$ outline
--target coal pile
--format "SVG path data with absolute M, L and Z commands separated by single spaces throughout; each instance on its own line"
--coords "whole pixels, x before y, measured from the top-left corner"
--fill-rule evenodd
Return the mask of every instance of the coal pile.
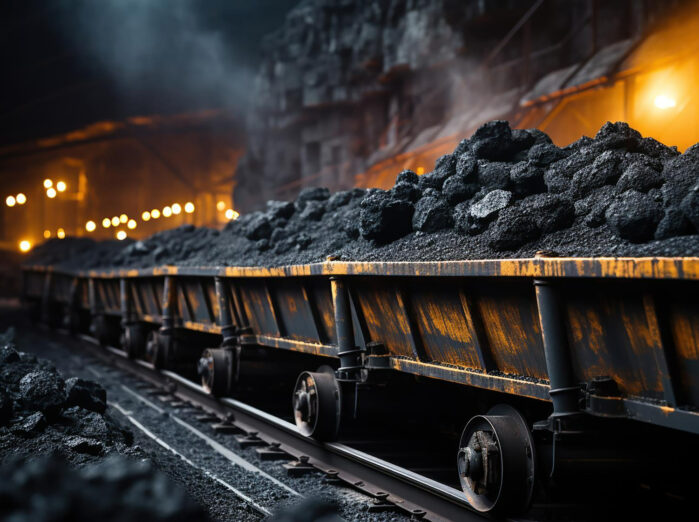
M 453 152 L 438 159 L 433 171 L 420 176 L 411 171 L 402 171 L 391 190 L 357 189 L 331 194 L 324 188 L 305 188 L 294 202 L 268 201 L 266 210 L 248 214 L 218 230 L 184 226 L 137 241 L 104 261 L 114 267 L 144 267 L 168 264 L 212 266 L 276 266 L 324 261 L 329 256 L 348 261 L 425 261 L 531 257 L 539 250 L 553 251 L 562 256 L 699 256 L 699 143 L 683 154 L 650 138 L 645 138 L 624 123 L 606 123 L 594 138 L 584 137 L 564 148 L 556 147 L 545 133 L 537 130 L 511 129 L 506 121 L 492 121 L 481 126 L 471 138 L 462 140 Z
M 63 239 L 53 238 L 37 246 L 26 256 L 25 265 L 52 265 L 69 269 L 90 269 L 109 265 L 112 258 L 133 242 L 131 239 L 98 241 L 88 238 L 67 237 Z
M 135 455 L 132 434 L 104 414 L 106 407 L 106 392 L 100 385 L 92 381 L 76 378 L 64 379 L 52 364 L 31 354 L 17 351 L 11 340 L 11 334 L 0 339 L 0 458 L 12 456 L 24 458 L 42 454 L 57 452 L 74 464 L 81 465 L 113 452 Z
M 147 460 L 135 461 L 119 455 L 113 455 L 79 469 L 72 468 L 65 459 L 53 454 L 30 460 L 12 458 L 0 467 L 3 479 L 0 483 L 0 518 L 7 520 L 39 522 L 60 520 L 83 521 L 103 521 L 166 522 L 185 521 L 192 522 L 209 520 L 202 507 L 188 497 L 183 488 L 171 480 Z

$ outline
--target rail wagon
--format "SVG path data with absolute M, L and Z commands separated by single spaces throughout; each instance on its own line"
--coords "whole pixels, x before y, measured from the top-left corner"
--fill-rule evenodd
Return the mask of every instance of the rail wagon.
M 529 259 L 434 262 L 367 263 L 330 260 L 323 263 L 275 268 L 243 267 L 159 267 L 151 269 L 74 272 L 39 266 L 24 267 L 23 298 L 46 324 L 89 332 L 104 344 L 120 344 L 130 357 L 145 358 L 157 367 L 197 372 L 205 388 L 215 395 L 233 395 L 249 371 L 273 371 L 276 366 L 255 355 L 261 349 L 284 355 L 287 367 L 301 367 L 291 396 L 296 424 L 304 434 L 324 440 L 337 438 L 365 399 L 358 391 L 362 385 L 398 373 L 496 393 L 502 402 L 466 420 L 456 457 L 460 483 L 469 503 L 477 510 L 513 513 L 527 509 L 537 480 L 563 465 L 566 446 L 577 446 L 589 427 L 638 422 L 674 432 L 699 433 L 699 258 L 555 258 L 543 256 Z M 539 419 L 526 419 L 515 406 L 523 401 L 550 404 L 550 416 Z

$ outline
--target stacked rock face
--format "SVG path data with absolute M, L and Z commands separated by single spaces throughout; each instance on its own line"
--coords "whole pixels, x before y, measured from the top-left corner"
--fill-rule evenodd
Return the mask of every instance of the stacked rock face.
M 133 243 L 109 258 L 104 266 L 205 265 L 276 266 L 324 261 L 328 255 L 344 260 L 451 260 L 533 256 L 538 249 L 552 250 L 568 256 L 699 256 L 699 145 L 683 153 L 640 134 L 623 123 L 606 123 L 594 138 L 584 137 L 563 149 L 554 145 L 547 135 L 537 130 L 511 129 L 505 121 L 492 121 L 479 128 L 472 137 L 462 140 L 453 152 L 438 159 L 432 171 L 420 176 L 408 170 L 399 173 L 391 190 L 355 189 L 333 193 L 324 188 L 305 188 L 294 202 L 269 201 L 266 210 L 247 214 L 218 230 L 185 226 Z M 65 262 L 73 268 L 90 268 L 105 258 L 86 253 Z

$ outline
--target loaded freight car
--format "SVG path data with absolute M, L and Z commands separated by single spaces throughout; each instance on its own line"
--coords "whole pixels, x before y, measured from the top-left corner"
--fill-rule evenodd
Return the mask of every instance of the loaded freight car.
M 566 473 L 566 467 L 593 466 L 591 434 L 635 422 L 646 423 L 670 433 L 699 434 L 699 258 L 555 258 L 542 256 L 531 259 L 401 263 L 328 262 L 277 268 L 200 268 L 167 266 L 150 270 L 64 272 L 45 267 L 24 268 L 24 297 L 47 323 L 84 331 L 87 327 L 104 344 L 120 343 L 129 356 L 149 359 L 156 367 L 199 372 L 204 386 L 214 395 L 234 395 L 249 366 L 264 373 L 265 368 L 250 363 L 261 346 L 286 356 L 290 364 L 302 365 L 292 396 L 296 425 L 304 434 L 321 439 L 335 439 L 350 422 L 366 398 L 358 392 L 363 383 L 379 381 L 396 372 L 498 393 L 501 402 L 465 421 L 456 458 L 460 484 L 470 504 L 477 510 L 510 513 L 527 511 L 536 485 Z M 548 418 L 526 418 L 514 407 L 530 401 L 552 405 Z M 647 465 L 664 459 L 648 454 L 643 457 Z

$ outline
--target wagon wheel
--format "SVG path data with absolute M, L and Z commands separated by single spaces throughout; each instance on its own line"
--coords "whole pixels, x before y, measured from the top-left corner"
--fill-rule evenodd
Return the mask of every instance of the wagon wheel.
M 133 324 L 125 327 L 121 340 L 121 344 L 130 359 L 134 359 L 142 356 L 145 352 L 149 336 L 149 335 L 144 326 L 140 324 Z
M 469 503 L 478 511 L 513 514 L 525 511 L 529 506 L 533 492 L 535 473 L 535 463 L 534 446 L 531 434 L 523 417 L 513 408 L 507 405 L 498 405 L 490 409 L 487 415 L 473 417 L 469 420 L 461 436 L 457 458 L 457 464 L 460 483 Z
M 158 369 L 162 369 L 166 368 L 169 357 L 169 348 L 170 340 L 169 336 L 160 336 L 157 331 L 151 331 L 148 335 L 148 339 L 146 347 L 146 359 L 153 364 L 154 367 Z
M 338 437 L 341 414 L 340 400 L 340 390 L 333 371 L 329 366 L 321 366 L 317 372 L 303 371 L 298 378 L 294 390 L 292 403 L 296 425 L 302 434 L 322 440 L 334 440 Z
M 234 378 L 238 364 L 239 351 L 235 349 L 208 348 L 204 350 L 201 357 L 198 362 L 197 371 L 201 378 L 202 386 L 207 392 L 216 397 L 224 396 L 229 394 L 234 383 Z

